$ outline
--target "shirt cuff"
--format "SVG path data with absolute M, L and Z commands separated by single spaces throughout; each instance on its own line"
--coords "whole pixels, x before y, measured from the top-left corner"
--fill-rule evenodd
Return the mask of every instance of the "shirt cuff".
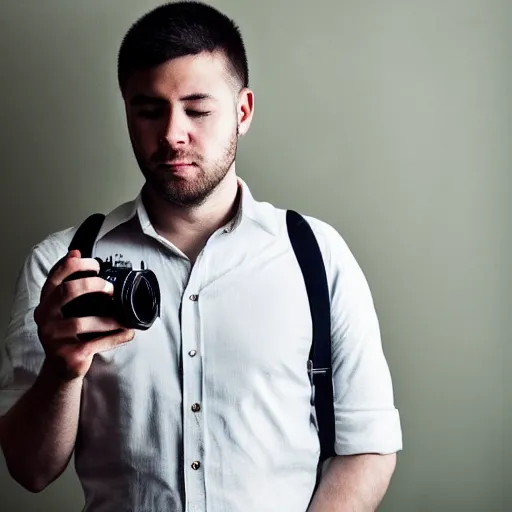
M 336 412 L 336 430 L 335 451 L 337 455 L 351 455 L 372 453 L 385 455 L 401 451 L 403 447 L 401 426 L 399 413 L 397 408 L 383 411 L 346 411 Z

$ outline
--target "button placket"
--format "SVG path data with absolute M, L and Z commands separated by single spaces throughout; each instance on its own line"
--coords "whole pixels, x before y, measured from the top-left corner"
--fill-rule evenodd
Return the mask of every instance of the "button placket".
M 205 510 L 205 495 L 204 473 L 202 469 L 204 448 L 203 427 L 203 417 L 200 413 L 202 398 L 202 369 L 200 319 L 201 288 L 199 278 L 202 272 L 201 266 L 202 256 L 196 262 L 192 270 L 188 284 L 183 297 L 181 312 L 182 352 L 187 355 L 183 359 L 183 438 L 185 462 L 185 487 L 186 495 L 190 497 L 187 501 L 187 508 L 191 510 Z

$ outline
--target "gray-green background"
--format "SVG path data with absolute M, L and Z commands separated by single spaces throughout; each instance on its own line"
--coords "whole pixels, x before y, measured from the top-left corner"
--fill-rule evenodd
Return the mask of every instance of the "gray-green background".
M 512 354 L 508 346 L 511 314 L 509 257 L 512 244 L 510 233 L 511 93 L 511 2 L 492 0 L 321 0 L 301 2 L 293 0 L 221 0 L 212 2 L 238 21 L 245 37 L 250 61 L 251 83 L 256 95 L 256 114 L 249 136 L 242 140 L 237 167 L 257 198 L 317 216 L 334 225 L 346 239 L 368 277 L 381 321 L 384 346 L 394 378 L 396 402 L 401 412 L 405 446 L 382 512 L 499 512 L 512 510 L 510 444 L 512 388 L 504 372 Z M 94 211 L 105 211 L 134 196 L 142 182 L 129 145 L 121 99 L 116 88 L 116 51 L 129 24 L 158 2 L 137 0 L 1 0 L 0 5 L 0 259 L 0 328 L 6 329 L 15 277 L 29 248 L 50 232 L 75 224 Z M 78 511 L 83 504 L 81 490 L 72 469 L 40 495 L 31 495 L 9 480 L 2 460 L 0 466 L 0 511 Z

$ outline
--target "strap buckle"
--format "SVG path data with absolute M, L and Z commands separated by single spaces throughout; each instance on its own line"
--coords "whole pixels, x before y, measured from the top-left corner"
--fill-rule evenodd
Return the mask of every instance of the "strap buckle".
M 310 382 L 311 388 L 311 398 L 310 402 L 313 407 L 315 404 L 315 386 L 314 379 L 315 381 L 315 376 L 320 375 L 327 375 L 330 369 L 328 368 L 314 368 L 314 364 L 312 360 L 307 360 L 307 370 Z

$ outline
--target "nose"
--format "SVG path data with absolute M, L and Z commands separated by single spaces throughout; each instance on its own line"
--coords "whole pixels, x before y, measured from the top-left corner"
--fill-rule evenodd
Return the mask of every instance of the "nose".
M 161 140 L 167 142 L 168 146 L 175 147 L 185 145 L 189 142 L 189 132 L 187 120 L 185 117 L 180 115 L 180 113 L 175 111 L 169 114 L 161 139 Z

